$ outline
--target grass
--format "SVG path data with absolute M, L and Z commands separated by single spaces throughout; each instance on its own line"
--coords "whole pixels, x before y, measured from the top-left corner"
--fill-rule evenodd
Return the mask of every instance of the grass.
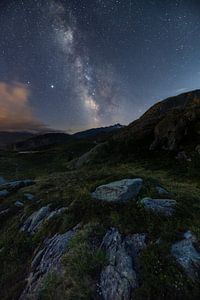
M 179 162 L 170 155 L 162 153 L 152 153 L 151 158 L 147 156 L 128 156 L 126 160 L 96 162 L 77 170 L 68 170 L 67 166 L 68 162 L 64 149 L 60 148 L 34 154 L 28 154 L 20 156 L 14 153 L 1 153 L 0 160 L 2 175 L 8 178 L 36 178 L 36 185 L 23 189 L 2 202 L 2 206 L 10 207 L 15 200 L 22 199 L 25 192 L 34 193 L 37 202 L 26 202 L 24 208 L 13 211 L 9 218 L 3 220 L 0 230 L 0 263 L 3 268 L 0 279 L 1 284 L 0 299 L 17 299 L 24 285 L 24 280 L 35 249 L 42 243 L 45 238 L 58 232 L 62 234 L 80 222 L 81 229 L 78 235 L 72 240 L 69 250 L 63 258 L 65 277 L 54 274 L 50 274 L 45 283 L 40 295 L 41 299 L 91 299 L 95 296 L 96 285 L 101 268 L 106 262 L 104 254 L 98 251 L 99 243 L 106 230 L 111 227 L 116 227 L 124 234 L 147 233 L 149 241 L 149 246 L 141 255 L 142 268 L 141 279 L 141 285 L 133 299 L 194 299 L 200 291 L 199 285 L 188 280 L 170 256 L 170 244 L 179 239 L 185 230 L 191 230 L 200 242 L 200 200 L 199 157 L 195 156 L 191 163 Z M 139 202 L 130 202 L 124 205 L 109 204 L 92 200 L 91 193 L 98 186 L 118 179 L 142 177 L 144 181 L 144 186 L 139 196 L 139 200 L 146 196 L 158 197 L 155 187 L 159 184 L 169 191 L 173 199 L 177 200 L 178 205 L 174 217 L 166 218 L 146 212 Z M 24 220 L 34 211 L 48 204 L 53 208 L 62 207 L 68 207 L 67 211 L 61 216 L 47 222 L 35 236 L 31 237 L 21 233 L 19 229 Z M 158 245 L 156 240 L 163 240 L 162 244 Z M 20 165 L 16 175 L 16 164 Z

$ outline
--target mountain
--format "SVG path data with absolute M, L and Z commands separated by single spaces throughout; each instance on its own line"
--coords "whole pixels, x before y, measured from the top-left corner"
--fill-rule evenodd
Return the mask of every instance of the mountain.
M 108 134 L 118 130 L 125 127 L 126 126 L 124 126 L 120 124 L 114 124 L 116 125 L 105 127 L 95 128 L 87 130 L 73 134 L 73 137 L 80 139 L 85 138 L 91 138 L 102 135 Z
M 34 136 L 34 134 L 29 132 L 0 132 L 0 148 L 4 148 L 8 145 L 12 145 L 11 144 L 23 141 Z
M 17 151 L 23 151 L 36 150 L 47 147 L 51 146 L 56 145 L 66 144 L 68 141 L 72 139 L 71 135 L 63 133 L 48 133 L 44 134 L 38 135 L 30 138 L 21 142 L 17 143 L 13 145 L 13 149 Z
M 186 93 L 173 97 L 171 97 L 154 105 L 137 120 L 133 122 L 123 129 L 114 135 L 114 140 L 120 143 L 131 145 L 134 147 L 144 147 L 152 150 L 159 149 L 173 151 L 177 151 L 185 148 L 197 146 L 200 142 L 200 90 L 196 90 L 191 92 Z
M 0 156 L 0 274 L 0 300 L 54 299 L 143 300 L 164 300 L 199 299 L 200 291 L 200 235 L 199 231 L 200 221 L 200 144 L 199 91 L 194 91 L 161 101 L 153 106 L 140 118 L 127 126 L 111 132 L 101 133 L 97 129 L 81 133 L 78 138 L 64 133 L 43 134 L 21 143 L 20 149 L 37 149 L 37 151 L 18 152 L 1 151 Z M 177 159 L 177 155 L 185 151 L 184 159 Z M 64 146 L 49 147 L 62 142 Z
M 125 126 L 119 125 L 121 124 L 117 124 L 112 126 L 106 127 L 96 128 L 76 133 L 72 135 L 64 133 L 50 133 L 42 134 L 28 138 L 28 139 L 18 143 L 18 142 L 13 145 L 13 149 L 19 151 L 24 151 L 35 150 L 40 149 L 46 147 L 51 147 L 57 145 L 63 145 L 71 141 L 79 139 L 98 139 L 102 141 L 109 137 L 110 134 L 124 127 Z

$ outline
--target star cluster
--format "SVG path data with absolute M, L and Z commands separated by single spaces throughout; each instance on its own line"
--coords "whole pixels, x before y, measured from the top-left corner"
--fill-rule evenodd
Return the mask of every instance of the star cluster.
M 0 83 L 7 89 L 22 85 L 27 92 L 26 106 L 32 121 L 34 115 L 34 124 L 42 122 L 52 128 L 74 131 L 91 127 L 104 126 L 119 122 L 125 124 L 130 122 L 139 116 L 151 105 L 157 101 L 171 95 L 200 87 L 200 4 L 198 0 L 89 0 L 51 0 L 47 1 L 37 0 L 8 0 L 0 2 Z M 0 93 L 0 102 L 5 101 Z M 14 104 L 9 106 L 11 110 L 15 108 Z

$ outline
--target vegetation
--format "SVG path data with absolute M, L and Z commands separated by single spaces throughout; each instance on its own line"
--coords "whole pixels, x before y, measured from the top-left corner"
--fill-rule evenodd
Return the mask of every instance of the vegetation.
M 63 259 L 64 276 L 50 273 L 40 294 L 41 299 L 94 299 L 100 271 L 106 263 L 106 256 L 100 249 L 100 242 L 107 229 L 111 227 L 117 227 L 122 234 L 137 233 L 148 233 L 149 246 L 141 255 L 142 266 L 141 285 L 136 292 L 136 299 L 195 299 L 200 291 L 200 287 L 185 276 L 170 255 L 170 246 L 172 242 L 180 238 L 181 233 L 190 229 L 200 241 L 200 176 L 200 159 L 198 155 L 193 153 L 191 162 L 175 160 L 174 155 L 163 152 L 146 154 L 137 152 L 124 156 L 118 150 L 118 155 L 109 156 L 109 161 L 104 158 L 78 170 L 70 170 L 68 161 L 80 155 L 79 145 L 75 145 L 58 147 L 41 151 L 37 153 L 20 154 L 9 152 L 2 152 L 0 157 L 1 175 L 8 178 L 36 178 L 36 184 L 21 190 L 17 193 L 2 201 L 1 206 L 10 207 L 17 200 L 23 199 L 23 193 L 28 192 L 34 194 L 38 201 L 33 202 L 27 201 L 22 209 L 15 209 L 9 217 L 3 220 L 0 230 L 0 264 L 2 268 L 0 279 L 1 284 L 0 299 L 17 299 L 25 285 L 24 281 L 34 252 L 46 237 L 65 232 L 74 226 L 80 224 L 80 231 L 73 239 L 68 250 Z M 169 219 L 147 213 L 138 202 L 130 202 L 123 206 L 119 205 L 102 203 L 92 200 L 90 194 L 98 185 L 125 178 L 143 177 L 145 183 L 139 197 L 149 196 L 158 197 L 155 187 L 159 184 L 165 187 L 178 202 L 178 206 L 175 216 Z M 24 219 L 34 211 L 50 203 L 54 208 L 66 206 L 68 210 L 61 216 L 48 221 L 35 236 L 29 236 L 19 231 Z M 91 143 L 86 142 L 84 148 L 83 152 L 91 148 Z M 73 157 L 68 156 L 73 151 Z M 170 298 L 171 294 L 175 298 Z

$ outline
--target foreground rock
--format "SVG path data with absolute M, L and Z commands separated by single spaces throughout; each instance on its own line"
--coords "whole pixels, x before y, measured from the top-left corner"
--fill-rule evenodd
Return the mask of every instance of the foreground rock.
M 168 217 L 172 216 L 175 211 L 175 207 L 177 203 L 175 200 L 165 199 L 154 199 L 146 197 L 147 198 L 142 199 L 141 202 L 144 206 L 147 211 L 150 211 L 154 213 L 163 215 L 167 217 Z
M 28 218 L 25 222 L 21 230 L 33 234 L 38 231 L 41 226 L 44 222 L 49 220 L 62 214 L 67 208 L 65 207 L 61 208 L 51 211 L 49 206 L 47 206 L 41 208 L 30 216 Z
M 184 239 L 173 244 L 171 248 L 171 253 L 175 258 L 177 262 L 184 270 L 187 275 L 194 280 L 199 278 L 200 270 L 200 252 L 197 251 L 194 246 L 194 243 L 197 242 L 195 236 L 192 235 L 190 231 L 189 231 L 184 234 Z
M 63 271 L 63 268 L 61 263 L 61 259 L 63 255 L 68 248 L 69 242 L 74 235 L 76 231 L 77 227 L 63 234 L 55 234 L 52 238 L 48 239 L 44 242 L 43 248 L 37 253 L 32 261 L 31 266 L 31 270 L 27 279 L 27 285 L 24 290 L 19 300 L 35 299 L 39 299 L 38 297 L 39 293 L 42 288 L 42 285 L 47 277 L 49 273 L 55 272 L 61 275 Z
M 119 203 L 126 202 L 129 200 L 135 200 L 139 193 L 141 189 L 143 184 L 143 180 L 140 178 L 136 178 L 138 179 L 125 179 L 118 181 L 113 182 L 105 185 L 100 186 L 96 188 L 95 192 L 92 193 L 92 198 L 108 202 L 115 202 Z
M 105 236 L 102 243 L 102 247 L 106 252 L 108 264 L 101 273 L 100 280 L 100 288 L 99 292 L 102 298 L 106 300 L 120 300 L 124 299 L 129 300 L 134 289 L 138 287 L 139 283 L 138 275 L 139 273 L 139 266 L 138 255 L 140 251 L 144 249 L 146 245 L 145 240 L 146 239 L 145 234 L 136 234 L 124 237 L 119 233 L 117 229 L 113 228 L 114 229 L 109 230 Z
M 64 212 L 67 208 L 60 208 L 56 210 L 52 211 L 51 211 L 49 206 L 46 206 L 39 209 L 39 210 L 35 212 L 30 216 L 27 219 L 21 229 L 21 231 L 27 232 L 32 234 L 36 233 L 44 222 L 49 220 L 54 217 L 58 216 Z

